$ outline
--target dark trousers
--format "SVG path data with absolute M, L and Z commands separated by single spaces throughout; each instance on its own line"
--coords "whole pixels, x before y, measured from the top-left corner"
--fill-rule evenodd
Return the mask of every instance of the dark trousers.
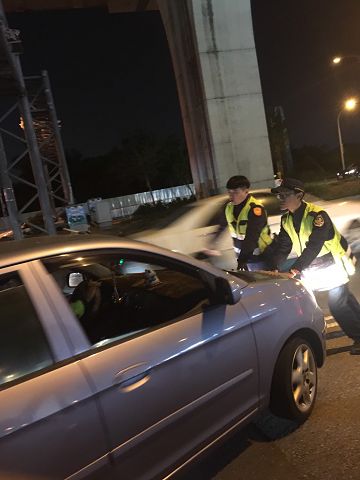
M 246 264 L 247 266 L 248 271 L 269 270 L 271 269 L 267 260 L 263 254 L 258 254 L 260 255 L 252 255 L 248 260 Z
M 333 289 L 328 292 L 328 298 L 329 308 L 331 313 L 342 329 L 347 336 L 355 340 L 360 341 L 360 305 L 354 295 L 350 292 L 347 284 Z
M 248 271 L 254 271 L 265 270 L 269 270 L 269 268 L 267 262 L 263 261 L 260 261 L 256 262 L 248 262 L 247 265 Z

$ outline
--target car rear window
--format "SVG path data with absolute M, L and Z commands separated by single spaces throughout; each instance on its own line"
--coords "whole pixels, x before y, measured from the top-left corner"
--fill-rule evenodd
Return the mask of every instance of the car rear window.
M 196 203 L 188 204 L 175 209 L 175 210 L 168 214 L 166 218 L 161 219 L 156 221 L 156 227 L 160 229 L 163 229 L 167 227 L 176 221 L 177 221 L 196 207 L 196 206 Z
M 279 206 L 279 202 L 275 195 L 270 193 L 253 193 L 252 195 L 262 204 L 267 212 L 267 215 L 270 216 L 281 215 L 282 213 Z
M 15 271 L 11 273 L 0 275 L 0 386 L 14 380 L 47 367 L 53 364 L 53 360 L 49 346 L 44 332 L 35 310 L 19 275 Z

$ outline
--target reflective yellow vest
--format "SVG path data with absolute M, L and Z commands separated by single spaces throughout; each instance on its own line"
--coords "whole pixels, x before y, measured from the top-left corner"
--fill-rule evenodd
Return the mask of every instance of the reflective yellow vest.
M 306 206 L 301 223 L 299 234 L 296 233 L 293 223 L 293 217 L 288 213 L 282 217 L 282 225 L 284 229 L 290 237 L 292 242 L 292 251 L 296 253 L 297 256 L 300 256 L 305 248 L 314 227 L 313 223 L 317 213 L 324 209 L 308 202 L 304 202 Z M 332 253 L 334 257 L 336 256 L 341 258 L 345 253 L 345 251 L 341 245 L 340 241 L 341 239 L 341 235 L 333 224 L 334 232 L 334 237 L 330 240 L 326 241 L 318 255 L 320 257 L 328 253 Z
M 237 218 L 234 217 L 234 205 L 230 202 L 226 205 L 225 210 L 225 214 L 231 236 L 233 237 L 234 241 L 237 239 L 241 241 L 245 239 L 248 221 L 248 216 L 251 208 L 255 206 L 261 206 L 263 205 L 250 195 L 245 204 Z M 270 234 L 270 229 L 268 225 L 265 225 L 263 229 L 261 230 L 258 242 L 259 253 L 262 253 L 268 245 L 272 242 L 272 238 Z M 234 228 L 234 222 L 237 225 Z
M 316 258 L 321 260 L 316 262 L 316 270 L 324 269 L 322 277 L 318 276 L 318 284 L 314 290 L 326 290 L 343 284 L 348 281 L 348 275 L 352 275 L 355 271 L 354 266 L 347 253 L 341 245 L 341 235 L 333 224 L 334 231 L 334 235 L 332 239 L 325 241 L 323 247 Z M 314 220 L 317 214 L 324 209 L 308 202 L 304 202 L 306 206 L 301 223 L 299 233 L 296 232 L 293 223 L 293 217 L 288 213 L 283 216 L 281 222 L 284 229 L 290 237 L 292 244 L 292 254 L 289 256 L 300 256 L 306 247 L 308 241 L 314 227 Z M 327 260 L 329 256 L 324 256 L 330 253 L 333 259 L 332 265 L 328 264 Z M 319 279 L 324 284 L 319 286 Z M 313 266 L 311 264 L 308 270 L 309 272 Z M 322 266 L 321 258 L 322 256 L 324 261 Z M 326 270 L 328 275 L 326 276 Z

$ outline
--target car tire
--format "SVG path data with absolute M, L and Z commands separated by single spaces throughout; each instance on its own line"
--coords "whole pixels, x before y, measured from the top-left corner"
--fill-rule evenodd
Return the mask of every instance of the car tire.
M 273 376 L 270 400 L 270 409 L 275 415 L 292 420 L 300 424 L 304 422 L 310 415 L 314 406 L 317 392 L 317 366 L 315 356 L 312 348 L 309 342 L 303 338 L 297 337 L 292 337 L 286 344 L 281 351 L 276 364 Z

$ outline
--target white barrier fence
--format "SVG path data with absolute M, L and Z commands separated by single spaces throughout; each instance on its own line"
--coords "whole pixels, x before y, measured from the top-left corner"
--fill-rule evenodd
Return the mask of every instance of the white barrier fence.
M 97 199 L 89 200 L 84 206 L 90 214 L 94 210 L 94 203 L 98 201 L 107 202 L 110 208 L 112 218 L 122 218 L 132 215 L 141 205 L 157 203 L 158 202 L 169 203 L 177 199 L 183 199 L 190 198 L 195 195 L 195 191 L 193 183 L 192 184 L 184 185 L 156 190 L 149 192 L 142 192 L 124 196 L 105 199 Z
M 132 215 L 141 205 L 157 203 L 158 202 L 169 203 L 177 199 L 183 199 L 190 198 L 195 195 L 195 191 L 194 184 L 187 184 L 178 186 L 155 190 L 151 192 L 142 192 L 118 197 L 103 199 L 91 199 L 84 203 L 76 204 L 83 206 L 85 213 L 91 216 L 92 220 L 100 224 L 111 222 L 112 219 L 123 218 Z M 41 212 L 28 212 L 20 215 L 20 221 L 25 222 L 30 218 Z M 6 229 L 6 223 L 4 218 L 0 216 L 0 231 Z M 101 202 L 103 209 L 95 208 L 95 203 Z M 98 210 L 106 213 L 100 215 L 101 219 L 97 213 Z

